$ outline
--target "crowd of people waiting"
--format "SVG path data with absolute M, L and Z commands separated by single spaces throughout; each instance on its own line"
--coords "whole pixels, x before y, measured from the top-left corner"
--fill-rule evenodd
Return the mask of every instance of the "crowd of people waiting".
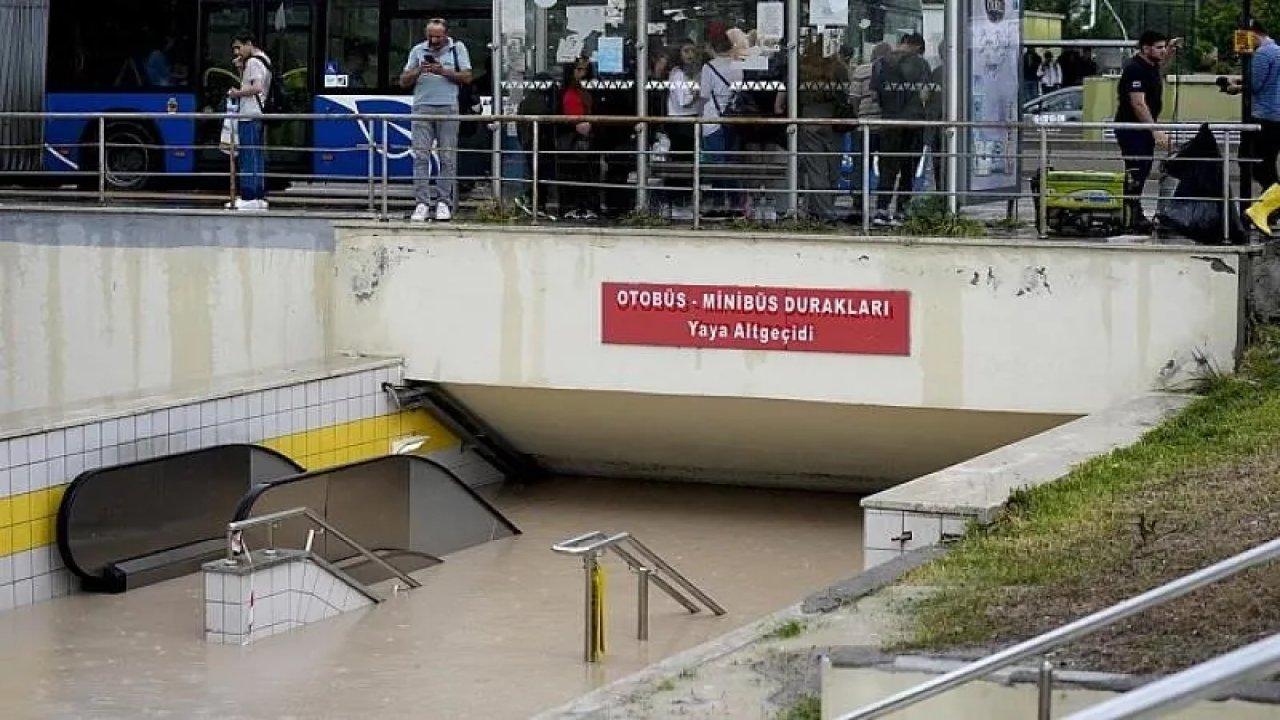
M 703 165 L 722 165 L 719 173 L 703 170 L 717 190 L 702 197 L 704 214 L 752 215 L 781 204 L 780 193 L 785 191 L 786 126 L 717 122 L 729 117 L 787 117 L 784 53 L 773 53 L 765 70 L 748 70 L 741 61 L 750 40 L 739 30 L 711 25 L 705 45 L 686 42 L 652 50 L 647 57 L 649 78 L 648 115 L 700 119 L 703 123 L 673 122 L 650 125 L 652 181 L 656 206 L 671 218 L 690 217 L 692 196 L 690 185 L 696 131 Z M 799 57 L 798 116 L 803 118 L 924 120 L 943 118 L 943 69 L 925 61 L 926 44 L 921 34 L 907 33 L 894 45 L 879 42 L 862 62 L 854 62 L 847 53 L 827 51 L 819 34 L 803 42 Z M 517 202 L 529 212 L 552 218 L 551 206 L 566 218 L 588 220 L 631 212 L 634 200 L 635 136 L 632 127 L 613 123 L 566 122 L 539 129 L 538 208 L 529 207 L 529 192 Z M 803 214 L 815 220 L 831 221 L 849 217 L 857 208 L 837 203 L 838 196 L 861 190 L 862 167 L 842 168 L 844 157 L 861 158 L 861 135 L 838 123 L 798 127 L 799 175 Z M 632 90 L 616 90 L 594 80 L 595 65 L 585 56 L 562 66 L 559 76 L 537 75 L 525 94 L 516 110 L 520 114 L 576 117 L 635 114 Z M 938 148 L 942 134 L 919 128 L 878 128 L 871 135 L 871 152 L 877 159 L 871 185 L 877 193 L 874 223 L 883 226 L 902 221 L 927 147 Z M 525 153 L 533 151 L 532 128 L 520 127 L 520 143 Z M 932 168 L 937 190 L 942 187 L 942 162 L 936 156 Z

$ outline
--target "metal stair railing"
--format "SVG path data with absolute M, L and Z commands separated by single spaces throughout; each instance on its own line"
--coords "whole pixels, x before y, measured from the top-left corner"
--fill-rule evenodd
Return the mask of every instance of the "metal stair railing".
M 838 716 L 836 720 L 863 720 L 880 717 L 903 709 L 1021 661 L 1044 653 L 1109 626 L 1123 619 L 1166 603 L 1191 592 L 1253 567 L 1270 562 L 1280 556 L 1280 537 L 1253 548 L 1045 633 L 876 702 Z M 1048 718 L 1050 692 L 1052 687 L 1052 675 L 1050 670 L 1047 680 L 1040 683 L 1040 718 Z
M 593 531 L 563 541 L 552 546 L 552 550 L 558 553 L 582 557 L 585 577 L 585 648 L 584 659 L 588 662 L 596 662 L 601 654 L 595 640 L 601 632 L 600 619 L 596 611 L 599 600 L 593 581 L 602 555 L 607 551 L 611 551 L 625 562 L 637 576 L 637 640 L 648 640 L 649 625 L 648 600 L 650 581 L 692 614 L 702 610 L 698 603 L 719 617 L 728 612 L 716 601 L 637 538 L 626 531 L 610 535 L 600 531 Z M 679 586 L 685 593 L 674 587 Z
M 1280 671 L 1280 633 L 1256 642 L 1148 684 L 1071 715 L 1065 720 L 1119 720 L 1133 718 L 1157 717 L 1198 700 L 1212 697 L 1223 691 L 1248 681 L 1268 677 Z
M 228 523 L 226 537 L 227 549 L 226 564 L 235 565 L 245 549 L 242 539 L 242 532 L 247 529 L 263 525 L 267 525 L 268 547 L 264 550 L 269 554 L 275 552 L 274 531 L 283 521 L 297 517 L 304 518 L 347 545 L 359 554 L 390 573 L 411 588 L 419 588 L 421 583 L 353 539 L 307 507 L 297 507 Z M 372 588 L 351 577 L 348 573 L 311 551 L 311 541 L 314 531 L 310 531 L 305 549 L 312 561 L 324 568 L 376 603 L 383 600 Z

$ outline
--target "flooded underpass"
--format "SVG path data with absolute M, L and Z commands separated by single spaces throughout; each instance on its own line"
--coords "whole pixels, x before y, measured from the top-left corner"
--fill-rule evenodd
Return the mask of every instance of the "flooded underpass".
M 861 513 L 855 495 L 678 483 L 560 478 L 527 485 L 507 485 L 486 494 L 524 533 L 449 555 L 444 564 L 416 574 L 424 586 L 374 608 L 244 646 L 215 646 L 203 640 L 200 575 L 192 575 L 117 595 L 76 594 L 0 615 L 0 658 L 10 670 L 0 678 L 8 717 L 163 715 L 183 717 L 383 716 L 519 718 L 546 709 L 764 616 L 861 569 Z M 605 662 L 589 666 L 582 662 L 582 571 L 579 561 L 551 552 L 552 543 L 591 530 L 632 532 L 729 609 L 728 616 L 691 615 L 660 593 L 652 593 L 649 642 L 635 641 L 635 580 L 621 563 L 608 559 L 608 647 Z

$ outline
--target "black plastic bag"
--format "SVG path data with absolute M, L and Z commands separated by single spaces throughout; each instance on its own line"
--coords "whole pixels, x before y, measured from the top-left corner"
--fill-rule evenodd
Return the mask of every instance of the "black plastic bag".
M 1222 157 L 1217 141 L 1207 124 L 1203 124 L 1195 137 L 1164 163 L 1164 173 L 1179 180 L 1171 198 L 1161 198 L 1158 203 L 1156 218 L 1161 230 L 1174 232 L 1201 244 L 1220 244 L 1243 241 L 1245 234 L 1235 201 L 1225 204 L 1230 215 L 1225 229 L 1223 223 L 1224 197 Z

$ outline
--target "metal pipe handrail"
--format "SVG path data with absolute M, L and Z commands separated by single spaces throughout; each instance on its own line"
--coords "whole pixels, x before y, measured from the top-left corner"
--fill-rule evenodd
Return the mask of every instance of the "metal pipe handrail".
M 269 120 L 301 120 L 334 121 L 368 120 L 383 121 L 441 120 L 490 124 L 531 122 L 624 124 L 647 123 L 674 124 L 721 124 L 790 126 L 795 125 L 834 125 L 852 128 L 864 126 L 874 127 L 967 128 L 1078 129 L 1197 130 L 1206 123 L 1212 131 L 1234 130 L 1244 132 L 1261 130 L 1257 123 L 1231 122 L 1168 122 L 1146 123 L 1101 121 L 1079 122 L 1020 122 L 915 120 L 874 118 L 736 117 L 704 118 L 696 116 L 506 115 L 501 117 L 473 115 L 419 115 L 411 113 L 354 113 L 281 113 L 268 115 Z M 62 112 L 0 111 L 0 119 L 37 119 L 56 120 L 96 119 L 206 120 L 215 121 L 243 119 L 235 113 L 215 112 Z
M 600 557 L 605 551 L 614 551 L 637 575 L 637 639 L 648 640 L 649 620 L 648 588 L 651 582 L 692 613 L 700 613 L 700 607 L 665 580 L 664 574 L 700 601 L 717 616 L 726 615 L 726 610 L 654 552 L 626 531 L 608 535 L 600 531 L 592 531 L 552 544 L 553 552 L 582 558 L 585 577 L 584 626 L 584 661 L 593 663 L 599 659 L 600 651 L 595 642 L 597 635 L 603 631 L 598 621 L 593 574 L 597 571 Z M 631 549 L 623 548 L 624 543 Z
M 925 682 L 848 713 L 838 716 L 838 720 L 860 720 L 879 717 L 911 706 L 972 680 L 982 677 L 1020 661 L 1043 653 L 1107 627 L 1123 619 L 1165 603 L 1242 571 L 1280 557 L 1280 537 L 1099 611 Z
M 389 563 L 347 535 L 323 518 L 306 507 L 297 507 L 228 523 L 227 538 L 227 562 L 235 563 L 235 535 L 246 529 L 266 524 L 270 528 L 284 520 L 300 516 L 305 517 L 355 550 L 360 554 L 391 573 L 412 588 L 419 588 L 422 584 Z
M 1209 698 L 1249 680 L 1266 678 L 1280 670 L 1280 633 L 1269 637 L 1156 681 L 1071 715 L 1064 720 L 1118 720 L 1130 718 L 1156 717 L 1201 699 Z

